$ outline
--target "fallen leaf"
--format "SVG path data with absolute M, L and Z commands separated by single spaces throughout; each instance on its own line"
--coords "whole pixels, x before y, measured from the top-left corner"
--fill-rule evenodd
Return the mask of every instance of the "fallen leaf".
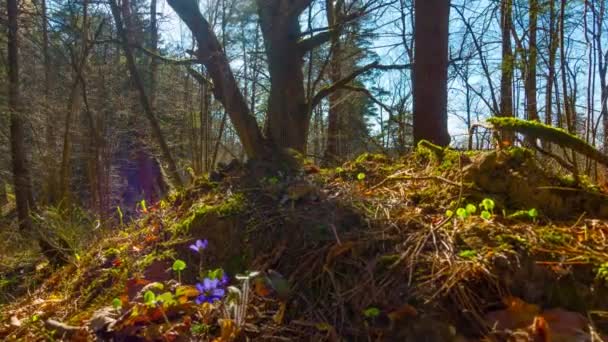
M 326 265 L 331 264 L 334 259 L 350 251 L 354 248 L 355 244 L 353 241 L 349 241 L 339 244 L 337 244 L 331 247 L 326 257 Z

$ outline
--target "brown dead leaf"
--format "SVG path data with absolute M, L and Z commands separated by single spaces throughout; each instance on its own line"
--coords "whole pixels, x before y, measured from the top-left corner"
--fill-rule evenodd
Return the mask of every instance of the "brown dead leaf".
M 503 310 L 499 310 L 487 313 L 485 316 L 486 321 L 490 327 L 494 327 L 498 330 L 503 330 L 510 329 L 508 330 L 523 329 L 530 326 L 533 322 L 535 317 L 540 313 L 540 309 L 538 305 L 528 303 L 516 297 L 504 297 L 503 302 L 507 307 Z
M 356 243 L 352 241 L 348 241 L 343 243 L 332 246 L 328 252 L 325 264 L 328 265 L 332 263 L 334 259 L 340 256 L 345 254 L 353 249 Z

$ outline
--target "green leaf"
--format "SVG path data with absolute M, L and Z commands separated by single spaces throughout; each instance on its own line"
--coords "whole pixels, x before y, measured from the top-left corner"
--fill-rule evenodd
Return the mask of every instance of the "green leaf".
M 446 210 L 445 215 L 447 216 L 445 217 L 451 218 L 454 214 L 455 213 L 451 210 Z
M 458 208 L 456 212 L 457 216 L 462 220 L 466 219 L 469 215 L 469 213 L 465 210 L 467 209 L 462 208 Z
M 360 181 L 363 181 L 366 177 L 365 173 L 360 173 L 357 175 L 357 179 Z
M 532 218 L 535 219 L 537 218 L 539 214 L 537 209 L 535 208 L 533 208 L 528 211 L 528 215 Z
M 172 266 L 172 268 L 173 270 L 178 272 L 183 271 L 186 267 L 186 263 L 182 260 L 179 259 L 175 260 Z
M 151 291 L 149 290 L 144 293 L 144 303 L 150 306 L 154 306 L 156 302 L 156 295 Z
M 492 215 L 489 211 L 485 210 L 481 212 L 480 216 L 485 220 L 490 220 L 492 216 Z
M 139 204 L 141 207 L 143 212 L 146 213 L 148 212 L 146 203 L 145 199 L 142 199 Z
M 163 303 L 163 306 L 166 307 L 170 306 L 176 303 L 176 302 L 172 293 L 170 292 L 164 292 L 164 293 L 160 295 L 155 299 L 159 302 Z
M 476 206 L 472 204 L 467 204 L 466 206 L 466 210 L 469 215 L 474 214 L 477 210 Z
M 122 308 L 122 301 L 118 298 L 114 298 L 112 301 L 112 305 L 114 308 L 114 309 L 118 310 Z
M 379 309 L 375 307 L 370 307 L 363 311 L 364 316 L 368 318 L 374 318 L 379 316 L 380 314 L 380 309 Z
M 210 270 L 208 273 L 208 278 L 213 279 L 221 279 L 223 275 L 223 269 L 219 268 L 218 269 Z
M 495 202 L 492 199 L 486 198 L 481 202 L 480 207 L 481 207 L 488 211 L 492 212 L 495 206 Z

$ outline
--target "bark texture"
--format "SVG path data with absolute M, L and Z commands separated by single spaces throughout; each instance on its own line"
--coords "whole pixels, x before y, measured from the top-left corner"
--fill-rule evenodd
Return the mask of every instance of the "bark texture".
M 447 146 L 451 142 L 447 127 L 447 79 L 448 57 L 448 40 L 450 0 L 415 0 L 415 50 L 414 73 L 414 111 L 413 130 L 415 143 L 424 139 L 441 146 Z

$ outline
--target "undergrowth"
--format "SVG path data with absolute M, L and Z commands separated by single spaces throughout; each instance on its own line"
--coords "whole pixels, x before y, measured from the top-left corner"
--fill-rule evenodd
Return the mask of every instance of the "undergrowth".
M 499 308 L 512 308 L 514 296 L 543 309 L 562 308 L 588 316 L 589 327 L 606 328 L 608 273 L 607 222 L 603 220 L 605 204 L 585 190 L 561 203 L 563 187 L 573 187 L 562 178 L 541 171 L 531 152 L 519 148 L 471 154 L 428 146 L 405 159 L 393 160 L 381 155 L 366 154 L 337 168 L 318 169 L 307 166 L 298 174 L 269 174 L 256 178 L 250 166 L 240 166 L 217 182 L 201 179 L 188 189 L 154 205 L 148 205 L 142 218 L 90 245 L 74 263 L 50 275 L 37 290 L 2 307 L 0 337 L 18 338 L 39 337 L 49 333 L 48 318 L 59 319 L 81 329 L 84 337 L 110 332 L 86 322 L 106 308 L 114 337 L 143 336 L 150 339 L 174 336 L 230 341 L 241 335 L 253 339 L 328 340 L 373 338 L 383 340 L 417 341 L 424 337 L 434 341 L 462 341 L 493 334 L 487 316 Z M 527 179 L 529 187 L 538 187 L 529 198 L 518 198 L 516 193 Z

